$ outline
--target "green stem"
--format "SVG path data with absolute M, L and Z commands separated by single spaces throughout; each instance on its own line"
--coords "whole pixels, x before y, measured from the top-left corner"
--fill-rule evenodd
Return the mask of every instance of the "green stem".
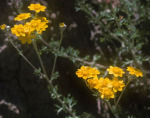
M 116 104 L 116 93 L 114 99 L 114 104 Z
M 38 69 L 25 57 L 22 53 L 10 39 L 9 40 L 12 45 L 17 51 L 19 54 L 20 55 L 24 58 L 27 63 L 34 69 Z
M 49 79 L 47 75 L 46 71 L 43 64 L 40 54 L 37 47 L 36 40 L 35 38 L 33 41 L 33 46 L 37 55 L 40 62 L 40 64 L 45 75 L 45 78 L 49 85 L 50 85 L 50 89 L 53 91 L 55 91 L 55 94 L 57 100 L 63 105 L 70 115 L 74 117 L 75 118 L 76 118 L 78 117 L 74 114 L 73 113 L 71 109 L 63 102 L 65 101 L 62 101 L 62 98 L 61 100 L 57 92 L 56 92 L 57 91 L 53 89 L 55 89 L 52 83 Z
M 35 18 L 39 17 L 38 16 L 38 13 L 36 11 L 35 13 Z
M 113 113 L 112 107 L 109 101 L 107 100 L 105 100 L 109 107 L 112 113 Z
M 37 68 L 25 57 L 19 49 L 13 42 L 10 38 L 9 32 L 8 34 L 8 38 L 13 47 L 15 48 L 20 56 L 23 57 L 24 60 L 35 70 L 37 70 Z M 41 73 L 42 76 L 45 76 L 43 75 L 45 74 Z
M 45 69 L 43 64 L 39 51 L 38 53 L 37 43 L 36 45 L 36 40 L 35 38 L 32 42 L 34 49 L 37 55 L 41 66 L 45 76 L 46 81 L 50 84 L 51 83 L 48 77 Z
M 116 114 L 111 105 L 109 101 L 107 100 L 105 100 L 109 107 L 111 111 L 115 117 L 115 118 L 119 118 L 118 114 Z
M 52 70 L 51 77 L 51 79 L 54 73 L 57 59 L 58 55 L 59 54 L 57 54 L 60 49 L 61 44 L 63 37 L 63 31 L 61 31 L 60 34 L 60 39 L 59 46 L 55 55 L 54 62 Z
M 131 78 L 130 78 L 124 88 L 119 97 L 115 106 L 116 109 L 117 107 L 119 102 L 126 88 L 130 82 L 131 80 Z

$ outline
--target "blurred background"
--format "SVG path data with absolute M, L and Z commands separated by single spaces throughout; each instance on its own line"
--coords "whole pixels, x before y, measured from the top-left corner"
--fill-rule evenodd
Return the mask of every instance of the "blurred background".
M 95 58 L 98 59 L 94 62 L 107 66 L 112 65 L 117 65 L 121 67 L 125 67 L 134 63 L 132 56 L 129 52 L 128 46 L 135 49 L 137 66 L 144 72 L 144 77 L 137 80 L 133 80 L 125 92 L 120 102 L 122 118 L 150 118 L 150 50 L 150 15 L 149 11 L 150 5 L 150 1 L 146 0 L 136 0 L 136 4 L 129 0 L 122 0 L 126 2 L 121 3 L 117 0 L 91 0 L 93 1 L 87 0 L 4 0 L 0 2 L 0 24 L 4 23 L 12 27 L 16 23 L 14 19 L 19 13 L 26 12 L 30 12 L 27 7 L 32 3 L 39 3 L 47 7 L 46 12 L 40 14 L 50 20 L 49 26 L 42 36 L 48 43 L 52 38 L 55 40 L 59 40 L 59 23 L 64 22 L 67 26 L 67 27 L 64 33 L 64 38 L 62 44 L 64 48 L 72 47 L 80 51 L 79 55 L 83 60 L 87 61 L 84 57 L 89 55 L 88 61 L 92 63 L 94 56 L 92 55 L 96 54 Z M 34 75 L 34 70 L 25 62 L 8 41 L 8 35 L 1 31 L 0 32 L 0 118 L 65 118 L 66 113 L 61 113 L 57 115 L 55 105 L 57 101 L 51 99 L 50 94 L 48 90 L 46 81 L 44 79 L 40 79 Z M 99 101 L 93 96 L 91 91 L 88 89 L 83 81 L 75 75 L 77 68 L 84 64 L 84 62 L 74 63 L 70 59 L 63 57 L 58 57 L 56 68 L 60 75 L 60 77 L 56 80 L 59 87 L 59 92 L 66 96 L 70 93 L 77 101 L 77 105 L 75 107 L 78 115 L 81 115 L 81 118 L 113 118 L 113 116 L 108 109 L 108 107 L 100 100 L 103 105 L 101 108 L 97 107 Z M 114 13 L 118 19 L 125 18 L 127 19 L 121 27 L 122 30 L 118 31 L 114 22 L 111 18 L 111 13 L 117 6 L 122 4 L 127 6 L 128 10 L 135 8 L 134 11 L 128 11 L 122 10 Z M 18 41 L 20 47 L 24 54 L 36 67 L 40 66 L 32 46 L 27 44 L 23 45 Z M 42 55 L 47 72 L 50 76 L 54 59 L 54 55 L 50 53 L 47 55 Z M 121 35 L 123 31 L 130 31 L 124 33 L 128 39 L 130 35 L 135 39 L 134 46 L 128 45 L 131 43 L 123 43 Z M 115 36 L 119 37 L 119 41 L 115 39 Z M 102 73 L 104 73 L 104 68 L 102 68 Z M 12 40 L 18 40 L 16 37 Z M 100 54 L 100 58 L 96 56 Z M 135 12 L 135 15 L 130 14 Z M 110 16 L 105 14 L 110 13 Z M 40 47 L 42 44 L 38 43 Z

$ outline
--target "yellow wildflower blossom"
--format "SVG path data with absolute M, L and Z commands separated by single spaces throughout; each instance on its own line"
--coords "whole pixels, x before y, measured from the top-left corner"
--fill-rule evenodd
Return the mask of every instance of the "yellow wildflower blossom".
M 27 42 L 29 44 L 31 44 L 32 40 L 31 39 L 35 37 L 32 35 L 31 35 L 35 29 L 31 27 L 30 21 L 29 23 L 28 21 L 25 25 L 19 24 L 20 25 L 15 25 L 13 26 L 15 27 L 11 28 L 12 34 L 15 34 L 19 39 L 20 41 L 21 39 L 21 43 L 24 44 Z
M 37 19 L 33 19 L 30 21 L 31 27 L 35 30 L 37 30 L 41 22 L 41 20 Z
M 41 22 L 39 26 L 37 27 L 37 31 L 40 35 L 43 31 L 45 31 L 48 26 L 46 23 L 47 22 Z
M 59 23 L 59 25 L 61 33 L 66 29 L 66 27 L 65 23 L 61 22 L 63 23 Z
M 28 34 L 25 35 L 27 36 L 21 36 L 20 35 L 19 40 L 21 40 L 21 43 L 24 44 L 26 43 L 31 44 L 32 40 L 32 38 L 35 38 L 35 36 Z
M 76 71 L 76 75 L 79 77 L 83 77 L 81 78 L 85 79 L 97 76 L 97 74 L 101 74 L 100 73 L 96 68 L 92 68 L 87 66 L 81 66 L 81 68 Z
M 24 44 L 26 43 L 31 44 L 33 38 L 35 38 L 34 34 L 37 32 L 39 34 L 40 34 L 44 31 L 45 31 L 48 26 L 47 24 L 49 21 L 45 18 L 47 17 L 36 17 L 36 18 L 31 20 L 30 22 L 26 22 L 24 25 L 20 24 L 19 25 L 15 25 L 13 26 L 15 27 L 11 28 L 12 34 L 15 34 L 19 39 L 20 41 L 21 39 L 21 43 Z M 31 10 L 35 10 L 36 13 L 39 13 L 41 11 L 45 11 L 46 7 L 39 4 L 29 4 L 31 5 L 27 7 Z M 14 19 L 20 21 L 28 18 L 32 16 L 31 15 L 30 13 L 23 13 L 19 15 Z
M 61 28 L 66 27 L 65 22 L 64 24 L 63 22 L 59 24 L 60 29 Z
M 101 92 L 100 98 L 101 97 L 103 100 L 104 98 L 108 100 L 111 98 L 114 98 L 114 92 L 109 88 L 104 88 Z
M 18 15 L 17 14 L 17 18 L 16 16 L 14 20 L 20 21 L 26 19 L 27 19 L 32 16 L 31 15 L 30 13 L 22 13 Z
M 42 20 L 40 21 L 42 22 L 49 23 L 49 19 L 48 21 L 46 17 L 37 17 L 36 19 Z
M 3 24 L 1 26 L 0 24 L 0 29 L 3 30 L 7 27 L 5 26 L 7 25 Z
M 87 82 L 88 86 L 92 89 L 95 88 L 95 87 L 98 83 L 99 80 L 97 76 L 93 77 L 95 78 L 89 79 L 87 80 L 88 84 Z
M 141 76 L 142 78 L 143 74 L 140 70 L 135 68 L 131 66 L 132 67 L 127 67 L 127 69 L 126 70 L 130 72 L 131 75 L 135 75 L 137 77 Z
M 26 24 L 24 26 L 24 32 L 30 34 L 36 29 L 34 28 L 33 28 L 30 22 L 26 22 Z
M 24 27 L 22 24 L 18 24 L 20 25 L 15 25 L 13 26 L 15 27 L 11 28 L 12 34 L 14 34 L 18 37 L 21 36 L 25 36 Z
M 33 28 L 40 34 L 44 31 L 45 31 L 48 26 L 47 23 L 50 21 L 45 18 L 47 17 L 39 17 L 37 18 L 36 18 L 32 20 L 31 20 L 30 24 L 31 22 L 32 28 Z
M 121 69 L 122 68 L 110 66 L 107 70 L 109 73 L 109 74 L 113 74 L 115 77 L 119 77 L 118 76 L 122 77 L 125 72 Z
M 120 91 L 124 90 L 122 89 L 125 85 L 123 82 L 123 80 L 118 80 L 118 78 L 114 77 L 112 81 L 112 85 L 114 93 L 115 92 Z
M 45 11 L 46 7 L 42 5 L 38 4 L 30 4 L 30 6 L 28 6 L 29 10 L 33 10 L 37 13 L 39 13 L 41 11 Z
M 33 30 L 35 30 L 40 34 L 43 32 L 41 31 L 45 31 L 48 26 L 46 23 L 47 22 L 40 22 L 42 21 L 38 19 L 34 19 L 30 21 L 31 26 Z
M 101 91 L 105 88 L 112 88 L 111 81 L 109 78 L 103 78 L 101 77 L 98 82 L 96 86 L 95 87 L 99 92 L 103 92 Z

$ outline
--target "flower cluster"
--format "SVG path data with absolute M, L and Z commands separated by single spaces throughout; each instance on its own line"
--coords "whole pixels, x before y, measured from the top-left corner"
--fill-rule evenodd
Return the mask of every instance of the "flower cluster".
M 93 89 L 99 92 L 100 96 L 103 100 L 104 99 L 110 100 L 108 99 L 113 98 L 115 97 L 115 93 L 118 91 L 122 91 L 124 86 L 125 86 L 125 85 L 122 79 L 118 78 L 119 77 L 123 77 L 123 73 L 124 75 L 125 73 L 122 68 L 110 66 L 107 70 L 109 73 L 109 74 L 113 74 L 114 75 L 112 79 L 107 77 L 106 78 L 100 77 L 99 79 L 98 75 L 101 73 L 95 68 L 92 68 L 88 66 L 81 66 L 81 68 L 76 71 L 76 75 L 79 77 L 81 77 L 86 81 L 87 85 L 90 89 Z M 142 72 L 139 70 L 132 67 L 127 67 L 127 71 L 129 71 L 132 76 L 133 74 L 137 76 L 138 78 L 138 76 L 142 76 Z
M 14 34 L 19 38 L 17 39 L 21 40 L 21 43 L 24 44 L 26 43 L 31 44 L 33 38 L 34 39 L 36 35 L 36 34 L 40 34 L 44 31 L 45 31 L 48 26 L 47 24 L 49 21 L 45 18 L 47 17 L 38 17 L 37 14 L 38 13 L 41 11 L 45 11 L 46 7 L 39 4 L 31 4 L 28 8 L 31 10 L 35 10 L 36 13 L 34 18 L 32 19 L 28 22 L 24 22 L 24 24 L 14 25 L 15 26 L 11 28 L 12 34 Z M 29 13 L 22 13 L 18 15 L 14 20 L 21 21 L 27 19 L 31 17 L 31 14 Z

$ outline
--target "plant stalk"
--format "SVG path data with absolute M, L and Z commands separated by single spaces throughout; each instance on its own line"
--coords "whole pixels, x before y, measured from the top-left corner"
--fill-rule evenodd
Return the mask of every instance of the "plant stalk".
M 131 80 L 131 78 L 130 78 L 124 88 L 119 97 L 115 106 L 116 109 L 117 107 L 119 102 L 126 88 L 130 82 Z
M 109 101 L 107 100 L 105 100 L 109 107 L 115 118 L 119 118 L 118 114 L 116 114 Z M 116 109 L 116 108 L 115 107 L 115 109 Z
M 57 59 L 58 55 L 59 54 L 55 54 L 55 57 L 53 66 L 51 76 L 51 79 L 54 73 Z M 60 34 L 60 39 L 59 46 L 56 53 L 58 53 L 59 49 L 60 51 L 61 42 L 62 44 L 63 35 L 63 31 L 61 31 Z
M 45 75 L 45 78 L 49 85 L 50 85 L 50 89 L 53 90 L 54 90 L 54 87 L 52 83 L 49 79 L 47 75 L 46 71 L 43 64 L 40 54 L 38 51 L 37 44 L 36 43 L 36 39 L 34 39 L 33 44 L 33 46 L 37 55 L 40 62 L 40 64 Z M 70 115 L 74 117 L 75 118 L 77 118 L 77 116 L 72 113 L 72 109 L 71 111 L 68 106 L 61 100 L 57 93 L 55 93 L 56 97 L 57 100 L 63 105 Z M 56 57 L 56 59 L 57 59 L 57 58 Z M 53 66 L 53 68 L 54 68 L 54 67 Z

